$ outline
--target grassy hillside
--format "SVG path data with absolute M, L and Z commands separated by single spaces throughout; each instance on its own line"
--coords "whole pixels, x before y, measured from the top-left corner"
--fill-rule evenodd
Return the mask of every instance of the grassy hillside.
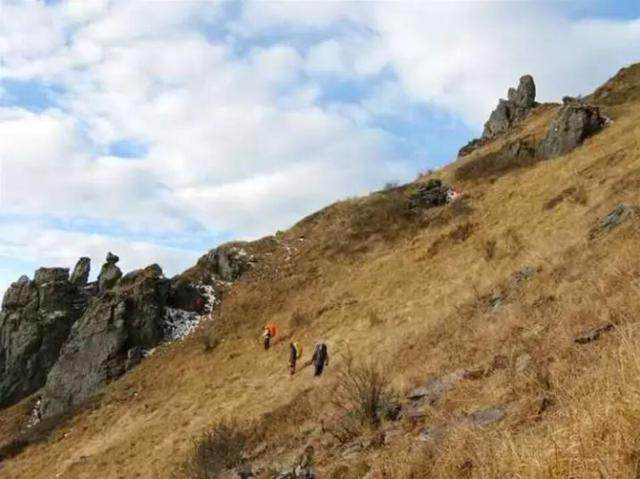
M 178 473 L 197 436 L 224 418 L 234 418 L 251 431 L 248 453 L 255 464 L 285 461 L 309 444 L 314 446 L 319 477 L 339 478 L 385 477 L 492 478 L 640 477 L 640 325 L 636 316 L 640 300 L 640 220 L 634 215 L 614 229 L 600 229 L 600 220 L 618 205 L 640 205 L 640 66 L 634 66 L 620 73 L 590 97 L 614 121 L 567 156 L 522 166 L 492 164 L 493 153 L 515 138 L 541 138 L 558 105 L 539 106 L 518 128 L 441 170 L 408 186 L 336 203 L 271 239 L 255 243 L 256 266 L 231 287 L 208 327 L 186 341 L 163 347 L 138 367 L 108 387 L 96 401 L 15 456 L 0 463 L 1 478 L 166 478 Z M 345 445 L 330 434 L 339 417 L 331 396 L 348 352 L 358 361 L 375 361 L 390 378 L 392 388 L 401 396 L 432 379 L 464 368 L 465 373 L 433 405 L 421 405 L 416 420 L 386 421 L 376 429 L 363 429 Z M 309 367 L 290 378 L 287 370 L 288 336 L 302 342 L 308 359 L 314 342 L 322 338 L 329 345 L 332 362 L 321 380 L 313 380 Z M 430 177 L 442 178 L 464 193 L 462 200 L 444 207 L 412 212 L 404 207 L 407 196 Z M 0 441 L 8 441 L 29 409 L 29 400 L 0 412 Z M 468 413 L 497 405 L 506 411 L 505 419 L 482 428 L 464 420 Z M 275 321 L 284 335 L 270 352 L 262 352 L 258 339 L 262 324 Z M 581 345 L 573 340 L 586 330 L 612 324 L 598 339 Z M 426 428 L 446 432 L 436 444 L 420 440 Z M 219 345 L 205 352 L 204 338 L 214 336 Z

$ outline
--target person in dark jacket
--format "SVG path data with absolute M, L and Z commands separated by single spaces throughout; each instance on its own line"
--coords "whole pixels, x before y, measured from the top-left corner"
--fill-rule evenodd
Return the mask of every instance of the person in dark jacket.
M 318 377 L 322 375 L 325 366 L 328 366 L 329 362 L 329 357 L 327 347 L 324 342 L 320 342 L 315 345 L 311 361 L 314 366 L 314 377 Z
M 296 371 L 297 360 L 301 357 L 302 353 L 302 346 L 297 342 L 291 342 L 289 350 L 289 361 L 290 375 L 294 375 Z

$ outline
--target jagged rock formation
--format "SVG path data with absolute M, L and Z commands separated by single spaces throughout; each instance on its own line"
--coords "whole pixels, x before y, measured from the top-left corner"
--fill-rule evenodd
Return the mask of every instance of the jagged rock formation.
M 5 293 L 0 314 L 0 406 L 5 406 L 16 402 L 35 391 L 44 385 L 47 375 L 57 360 L 63 343 L 67 338 L 74 322 L 79 318 L 86 306 L 88 298 L 84 290 L 69 280 L 69 270 L 65 268 L 40 268 L 35 273 L 33 282 L 24 276 L 10 286 Z
M 98 287 L 100 294 L 114 287 L 118 281 L 122 276 L 122 272 L 116 264 L 119 261 L 119 257 L 109 252 L 106 257 L 106 262 L 102 267 L 99 275 L 98 276 Z
M 64 412 L 68 407 L 79 404 L 93 395 L 108 382 L 124 373 L 127 365 L 131 366 L 139 360 L 140 349 L 154 348 L 163 338 L 162 324 L 164 308 L 168 294 L 169 282 L 158 265 L 153 265 L 144 269 L 131 272 L 124 276 L 115 288 L 104 293 L 98 300 L 94 301 L 73 328 L 68 340 L 63 347 L 58 361 L 51 371 L 47 380 L 42 399 L 42 418 L 50 417 Z M 113 261 L 106 263 L 116 265 Z
M 514 123 L 523 119 L 536 104 L 535 100 L 536 92 L 535 84 L 531 75 L 525 75 L 520 78 L 517 89 L 511 88 L 508 91 L 508 100 L 500 99 L 497 107 L 491 114 L 488 120 L 484 125 L 483 138 L 491 138 L 508 130 Z
M 509 130 L 513 125 L 526 117 L 532 109 L 538 105 L 535 100 L 536 94 L 536 90 L 535 83 L 531 75 L 525 75 L 520 78 L 519 83 L 517 88 L 509 88 L 506 100 L 500 98 L 497 107 L 493 110 L 484 126 L 484 128 L 481 138 L 475 138 L 470 141 L 459 150 L 458 157 L 466 156 L 495 137 Z
M 71 275 L 70 280 L 71 283 L 77 286 L 83 286 L 87 284 L 90 272 L 90 258 L 86 257 L 81 257 L 78 261 Z
M 548 158 L 563 155 L 577 147 L 587 138 L 602 129 L 605 124 L 605 118 L 601 115 L 598 107 L 588 105 L 582 101 L 569 97 L 565 97 L 563 105 L 550 125 L 546 136 L 539 145 L 538 150 L 541 157 Z

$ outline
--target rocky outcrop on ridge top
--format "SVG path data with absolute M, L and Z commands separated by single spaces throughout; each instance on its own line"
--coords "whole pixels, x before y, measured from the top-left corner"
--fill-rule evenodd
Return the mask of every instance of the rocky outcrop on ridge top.
M 68 340 L 63 347 L 59 359 L 48 376 L 42 399 L 42 417 L 50 417 L 61 413 L 71 406 L 78 405 L 93 395 L 108 382 L 124 373 L 131 358 L 137 355 L 139 350 L 153 348 L 163 339 L 163 316 L 170 283 L 163 275 L 161 268 L 156 264 L 143 269 L 129 273 L 120 280 L 118 286 L 102 295 L 98 300 L 94 301 L 73 328 Z
M 81 316 L 87 304 L 89 296 L 82 285 L 69 281 L 69 270 L 65 268 L 40 268 L 35 273 L 33 281 L 24 275 L 9 287 L 4 296 L 0 318 L 0 406 L 5 406 L 16 402 L 37 390 L 44 385 L 47 375 L 58 359 L 60 350 L 68 335 L 74 322 Z M 88 269 L 89 265 L 81 266 Z

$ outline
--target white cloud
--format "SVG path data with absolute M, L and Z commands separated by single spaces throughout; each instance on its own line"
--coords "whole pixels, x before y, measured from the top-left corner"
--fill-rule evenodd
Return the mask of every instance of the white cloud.
M 246 2 L 231 8 L 223 2 L 94 2 L 4 4 L 0 26 L 1 77 L 58 85 L 63 89 L 56 106 L 34 113 L 19 107 L 0 107 L 0 159 L 3 163 L 0 213 L 25 217 L 82 218 L 119 225 L 126 232 L 181 235 L 193 227 L 212 235 L 231 231 L 237 237 L 257 236 L 280 228 L 332 200 L 378 187 L 388 180 L 410 179 L 417 167 L 406 162 L 402 132 L 375 127 L 377 118 L 397 115 L 420 103 L 458 117 L 477 129 L 520 74 L 533 73 L 542 100 L 589 91 L 640 51 L 640 21 L 570 19 L 553 4 L 468 2 L 437 3 Z M 64 250 L 64 262 L 78 256 L 86 240 L 95 247 L 91 254 L 100 259 L 110 244 L 104 234 L 95 240 L 87 232 L 58 234 L 49 226 L 44 235 L 34 234 L 34 249 L 29 249 L 27 237 L 14 228 L 20 247 L 10 253 L 48 260 L 47 251 Z M 350 100 L 322 101 L 332 95 L 327 77 L 366 84 L 368 95 Z M 192 257 L 196 252 L 180 253 L 150 241 L 136 244 L 147 252 L 137 256 L 145 261 Z M 143 158 L 125 159 L 108 155 L 108 144 L 131 139 L 148 147 Z M 113 249 L 132 250 L 126 241 L 115 238 Z

